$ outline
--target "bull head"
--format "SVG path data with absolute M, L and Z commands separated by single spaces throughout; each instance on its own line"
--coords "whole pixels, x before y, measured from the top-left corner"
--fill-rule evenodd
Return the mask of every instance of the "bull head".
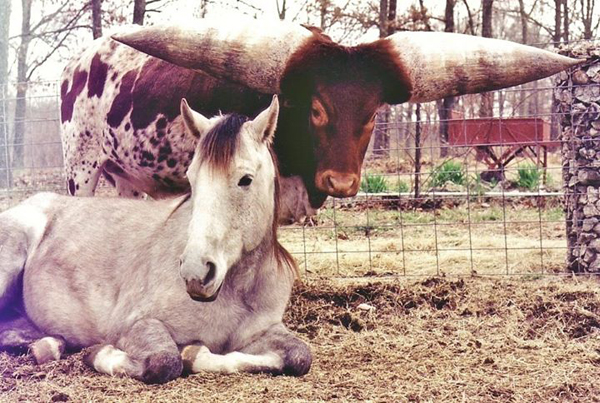
M 339 45 L 318 31 L 281 22 L 272 26 L 253 20 L 225 29 L 203 19 L 190 28 L 167 26 L 144 27 L 112 38 L 146 53 L 178 65 L 242 84 L 264 94 L 280 93 L 283 101 L 279 130 L 305 130 L 303 142 L 288 148 L 297 153 L 298 164 L 314 165 L 302 173 L 310 193 L 311 188 L 332 196 L 343 197 L 355 195 L 359 187 L 361 166 L 373 130 L 375 113 L 382 103 L 425 102 L 457 95 L 483 92 L 508 87 L 543 78 L 575 65 L 580 61 L 535 48 L 501 40 L 449 33 L 425 32 L 399 32 L 386 38 L 352 47 Z M 287 110 L 294 110 L 302 116 L 302 121 L 289 121 Z M 312 150 L 301 150 L 308 143 Z M 318 207 L 324 197 L 312 205 Z M 302 166 L 291 171 L 302 171 Z

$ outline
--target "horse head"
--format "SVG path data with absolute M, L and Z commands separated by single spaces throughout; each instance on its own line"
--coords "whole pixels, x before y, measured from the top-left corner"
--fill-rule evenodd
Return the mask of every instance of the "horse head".
M 277 171 L 270 149 L 276 127 L 279 104 L 275 95 L 270 106 L 251 121 L 243 116 L 234 114 L 208 119 L 191 109 L 184 98 L 181 103 L 181 111 L 188 133 L 199 137 L 198 145 L 187 173 L 191 188 L 192 217 L 188 229 L 188 241 L 180 260 L 180 274 L 186 283 L 188 292 L 192 298 L 199 300 L 215 299 L 229 270 L 241 257 L 243 253 L 254 250 L 269 236 L 272 243 L 276 204 L 275 184 Z

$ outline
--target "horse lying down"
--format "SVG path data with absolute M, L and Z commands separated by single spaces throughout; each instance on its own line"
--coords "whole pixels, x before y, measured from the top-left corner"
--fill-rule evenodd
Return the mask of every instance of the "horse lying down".
M 0 331 L 0 348 L 29 347 L 39 363 L 60 358 L 65 349 L 90 347 L 85 361 L 100 373 L 130 376 L 148 383 L 163 383 L 180 376 L 184 368 L 190 372 L 208 371 L 225 372 L 247 371 L 300 376 L 308 372 L 312 359 L 308 346 L 289 332 L 281 322 L 297 270 L 292 258 L 277 240 L 278 173 L 270 148 L 275 130 L 279 105 L 275 96 L 270 106 L 251 121 L 239 115 L 218 116 L 210 120 L 195 112 L 182 99 L 181 108 L 187 131 L 200 138 L 187 175 L 191 184 L 191 193 L 176 199 L 157 201 L 69 197 L 46 193 L 39 194 L 0 214 Z

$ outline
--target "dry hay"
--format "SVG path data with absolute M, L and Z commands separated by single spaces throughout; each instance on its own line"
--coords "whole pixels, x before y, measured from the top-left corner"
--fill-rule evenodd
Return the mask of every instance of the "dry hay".
M 341 207 L 321 211 L 318 217 L 318 225 L 304 227 L 297 225 L 280 228 L 279 235 L 282 244 L 293 253 L 299 264 L 308 274 L 346 276 L 385 275 L 393 274 L 410 275 L 470 275 L 474 272 L 489 275 L 537 274 L 563 272 L 566 253 L 565 221 L 560 208 L 552 205 L 544 208 L 519 204 L 512 206 L 490 205 L 486 203 L 464 204 L 458 207 L 437 209 L 433 211 L 422 210 L 406 211 L 390 210 L 368 206 L 354 205 L 350 208 Z
M 471 401 L 508 402 L 597 401 L 600 394 L 600 293 L 597 280 L 581 278 L 479 278 L 449 279 L 436 277 L 418 281 L 406 279 L 375 283 L 361 282 L 313 280 L 296 288 L 286 319 L 287 324 L 311 345 L 315 360 L 310 373 L 302 378 L 239 374 L 232 375 L 196 374 L 159 386 L 148 386 L 136 381 L 99 375 L 83 366 L 80 352 L 61 361 L 36 367 L 29 356 L 16 357 L 0 353 L 0 400 L 8 402 L 90 401 L 99 402 L 140 402 L 235 401 L 251 402 L 278 401 Z M 366 312 L 357 307 L 364 302 L 375 309 Z

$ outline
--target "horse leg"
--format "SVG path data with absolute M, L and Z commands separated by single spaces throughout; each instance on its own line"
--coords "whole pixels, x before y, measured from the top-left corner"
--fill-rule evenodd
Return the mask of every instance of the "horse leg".
M 96 345 L 85 358 L 85 362 L 99 372 L 111 375 L 126 375 L 140 380 L 146 383 L 164 383 L 180 376 L 183 369 L 180 355 L 177 346 L 164 325 L 160 321 L 152 319 L 145 319 L 135 323 L 118 341 L 116 347 L 109 345 Z
M 55 360 L 59 360 L 64 352 L 66 343 L 62 337 L 58 336 L 59 337 L 46 336 L 30 344 L 29 348 L 39 366 L 40 365 Z
M 202 345 L 192 345 L 184 347 L 181 354 L 183 359 L 185 369 L 190 372 L 195 373 L 202 371 L 231 373 L 238 372 L 263 372 L 299 376 L 306 374 L 310 368 L 312 361 L 312 355 L 307 345 L 289 332 L 283 325 L 279 324 L 272 327 L 266 331 L 254 341 L 239 351 L 231 352 L 223 355 L 211 353 L 207 347 Z
M 0 349 L 16 353 L 24 353 L 28 351 L 29 345 L 44 336 L 26 316 L 22 302 L 22 278 L 25 264 L 28 257 L 29 241 L 28 233 L 35 232 L 39 230 L 36 226 L 44 225 L 39 216 L 35 214 L 35 210 L 25 207 L 17 207 L 0 214 Z
M 0 318 L 0 350 L 18 354 L 25 354 L 33 345 L 38 340 L 44 336 L 28 319 L 16 312 L 3 313 Z
M 20 210 L 14 209 L 10 209 L 0 215 L 0 312 L 14 305 L 15 301 L 18 301 L 22 291 L 22 276 L 27 257 L 28 243 L 27 228 L 20 224 L 18 220 L 23 220 L 24 214 L 19 215 Z

